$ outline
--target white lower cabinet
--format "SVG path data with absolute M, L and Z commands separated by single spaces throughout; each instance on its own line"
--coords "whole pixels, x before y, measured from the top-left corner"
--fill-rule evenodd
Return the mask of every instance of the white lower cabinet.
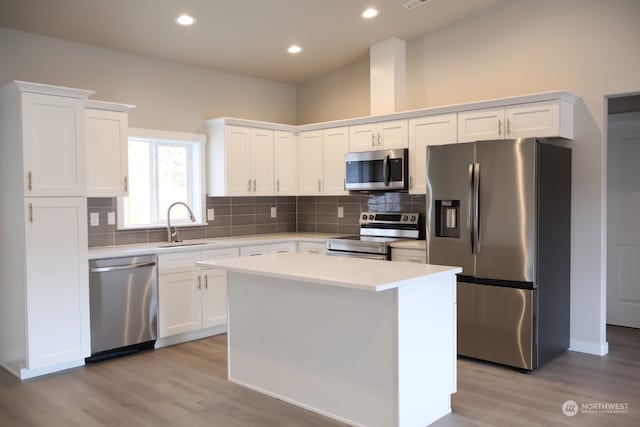
M 201 269 L 195 266 L 196 262 L 218 259 L 238 257 L 238 248 L 229 248 L 214 250 L 166 254 L 162 254 L 158 256 L 159 270 L 159 337 L 163 338 L 174 335 L 226 324 L 226 273 L 220 270 L 212 269 Z
M 27 351 L 26 364 L 27 371 L 21 373 L 22 378 L 31 376 L 29 371 L 34 372 L 52 366 L 83 361 L 90 353 L 89 309 L 87 247 L 86 206 L 85 198 L 25 198 L 25 208 L 27 219 L 25 226 L 25 250 L 26 294 L 22 304 L 26 303 L 27 310 L 26 323 L 26 347 Z
M 326 255 L 326 242 L 302 242 L 302 241 L 298 243 L 298 252 L 303 253 L 309 253 L 313 254 Z
M 392 248 L 391 255 L 392 257 L 391 261 L 409 262 L 413 263 L 426 264 L 426 249 L 416 249 L 396 248 Z
M 258 245 L 246 246 L 240 248 L 240 257 L 249 256 L 256 256 L 266 254 L 284 253 L 295 252 L 297 250 L 295 242 L 286 242 L 280 243 Z

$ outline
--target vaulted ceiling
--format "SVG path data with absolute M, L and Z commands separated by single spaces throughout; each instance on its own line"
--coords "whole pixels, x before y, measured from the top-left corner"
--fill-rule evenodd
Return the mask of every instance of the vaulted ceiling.
M 407 40 L 478 13 L 505 0 L 428 0 L 411 11 L 402 6 L 410 0 L 34 0 L 0 0 L 0 26 L 14 29 L 176 62 L 289 83 L 302 82 L 366 57 L 370 46 L 390 37 L 396 37 Z M 192 14 L 198 21 L 191 27 L 180 27 L 173 22 L 180 13 Z M 359 15 L 368 7 L 376 7 L 381 13 L 376 17 L 367 21 Z M 286 52 L 290 44 L 298 44 L 304 50 L 296 56 Z

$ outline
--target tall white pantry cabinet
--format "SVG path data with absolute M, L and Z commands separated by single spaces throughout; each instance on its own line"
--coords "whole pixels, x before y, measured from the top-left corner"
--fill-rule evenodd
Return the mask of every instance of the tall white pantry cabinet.
M 15 81 L 0 87 L 0 190 L 3 198 L 0 207 L 0 335 L 0 365 L 22 379 L 81 365 L 90 352 L 89 303 L 87 252 L 87 240 L 84 112 L 86 100 L 93 92 L 89 91 Z

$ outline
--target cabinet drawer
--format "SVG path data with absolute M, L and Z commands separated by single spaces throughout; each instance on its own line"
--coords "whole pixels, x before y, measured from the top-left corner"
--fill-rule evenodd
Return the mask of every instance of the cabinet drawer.
M 240 255 L 241 257 L 250 256 L 256 256 L 265 254 L 269 253 L 269 245 L 252 245 L 254 246 L 250 246 L 242 247 L 240 249 Z
M 299 242 L 298 247 L 298 252 L 303 253 L 308 253 L 324 255 L 326 254 L 326 243 L 316 242 Z
M 158 257 L 158 272 L 160 275 L 174 273 L 195 271 L 197 268 L 195 264 L 201 260 L 201 253 L 199 252 L 182 252 L 167 254 L 160 254 Z
M 410 262 L 415 263 L 426 264 L 426 251 L 424 250 L 412 249 L 392 248 L 392 261 Z
M 226 248 L 222 249 L 208 250 L 201 252 L 201 261 L 212 261 L 220 259 L 224 259 L 235 258 L 239 257 L 239 248 Z
M 296 243 L 294 242 L 285 242 L 287 243 L 282 243 L 269 245 L 269 253 L 285 253 L 296 252 Z

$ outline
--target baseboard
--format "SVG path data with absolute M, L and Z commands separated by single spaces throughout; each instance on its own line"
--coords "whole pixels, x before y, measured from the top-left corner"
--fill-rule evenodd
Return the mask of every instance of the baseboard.
M 75 360 L 60 364 L 34 369 L 29 369 L 21 368 L 19 376 L 21 380 L 32 378 L 39 376 L 57 372 L 85 365 L 84 357 L 81 359 Z
M 570 340 L 570 345 L 569 350 L 572 351 L 602 356 L 608 355 L 608 342 L 599 343 L 595 342 L 575 340 Z
M 227 324 L 185 333 L 157 339 L 155 345 L 155 349 L 182 343 L 212 336 L 225 333 L 227 332 Z

